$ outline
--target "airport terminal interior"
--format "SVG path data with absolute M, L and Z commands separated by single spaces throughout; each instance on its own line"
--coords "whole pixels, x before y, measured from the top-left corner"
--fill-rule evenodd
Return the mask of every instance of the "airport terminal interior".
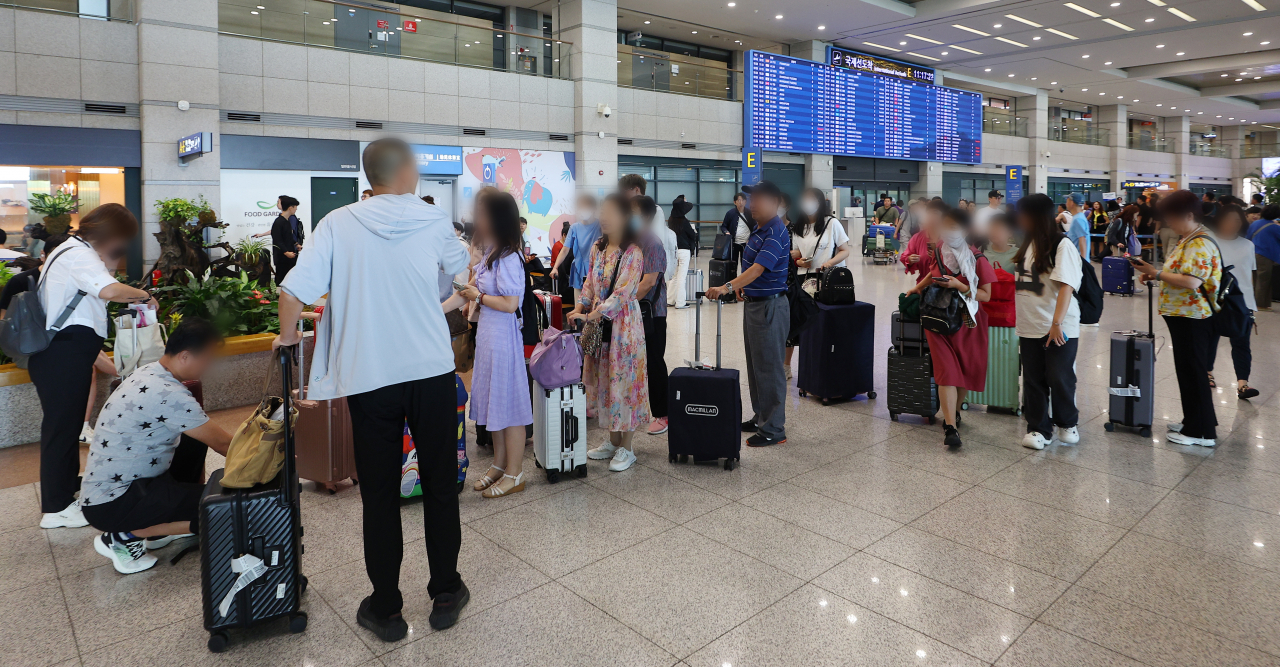
M 279 575 L 270 538 L 246 534 L 224 558 L 211 556 L 212 527 L 152 549 L 153 567 L 124 575 L 120 558 L 139 557 L 93 525 L 45 528 L 52 393 L 35 391 L 41 372 L 0 352 L 0 665 L 51 667 L 129 665 L 711 667 L 959 666 L 1040 667 L 1280 667 L 1280 317 L 1259 297 L 1249 334 L 1253 396 L 1237 393 L 1238 342 L 1212 337 L 1191 356 L 1208 360 L 1217 437 L 1189 445 L 1176 350 L 1185 317 L 1162 317 L 1169 282 L 1113 286 L 1109 271 L 1140 256 L 1165 273 L 1197 232 L 1134 223 L 1117 250 L 1106 246 L 1119 212 L 1195 194 L 1199 222 L 1231 215 L 1280 220 L 1280 0 L 484 0 L 16 0 L 0 2 L 0 281 L 38 263 L 46 242 L 110 206 L 138 222 L 107 276 L 157 296 L 165 331 L 208 316 L 226 339 L 202 383 L 201 407 L 227 433 L 254 423 L 286 302 L 271 273 L 304 261 L 329 221 L 389 195 L 363 159 L 371 143 L 390 136 L 410 145 L 420 196 L 469 240 L 483 199 L 499 191 L 519 209 L 525 254 L 550 262 L 584 195 L 603 200 L 635 173 L 667 217 L 682 209 L 696 238 L 686 282 L 707 288 L 749 269 L 717 256 L 725 220 L 738 220 L 734 197 L 764 180 L 788 195 L 793 222 L 807 190 L 819 192 L 845 236 L 860 328 L 820 339 L 871 383 L 852 396 L 819 397 L 804 389 L 821 351 L 801 344 L 785 373 L 785 440 L 742 448 L 732 464 L 679 457 L 673 431 L 633 434 L 634 463 L 616 472 L 607 456 L 550 480 L 529 437 L 522 490 L 491 499 L 472 489 L 496 462 L 466 405 L 457 407 L 468 465 L 461 483 L 459 572 L 471 595 L 452 628 L 433 629 L 424 498 L 402 499 L 404 638 L 385 642 L 356 616 L 373 589 L 365 563 L 367 512 L 351 459 L 352 417 L 332 427 L 333 477 L 304 471 L 298 493 L 292 587 L 252 581 Z M 912 202 L 998 207 L 1016 227 L 1021 199 L 1089 208 L 1086 269 L 1103 277 L 1102 315 L 1074 339 L 1078 441 L 1031 447 L 1020 393 L 1028 376 L 1012 326 L 991 339 L 989 373 L 1013 373 L 1009 407 L 963 402 L 955 427 L 964 445 L 947 447 L 943 419 L 897 411 L 895 314 L 918 278 L 903 271 Z M 666 311 L 666 369 L 716 364 L 739 371 L 743 421 L 751 418 L 752 301 L 702 303 Z M 1241 273 L 1249 298 L 1280 290 L 1280 235 L 1255 227 L 1256 271 Z M 115 379 L 96 365 L 92 402 L 57 412 L 95 425 Z M 294 605 L 259 622 L 243 610 L 253 595 Z M 112 319 L 105 366 L 120 368 L 126 331 Z M 583 414 L 584 448 L 608 442 L 609 432 Z M 229 467 L 224 456 L 208 451 L 204 475 Z M 298 243 L 291 258 L 277 243 L 282 227 Z M 1148 340 L 1154 359 L 1134 356 L 1132 339 Z M 244 621 L 221 627 L 233 597 Z M 400 355 L 394 341 L 359 354 Z M 247 589 L 211 600 L 240 576 Z M 477 371 L 464 371 L 458 385 L 474 392 Z M 340 302 L 321 299 L 320 326 Z M 681 404 L 689 416 L 716 408 Z M 404 311 L 436 309 L 431 298 Z

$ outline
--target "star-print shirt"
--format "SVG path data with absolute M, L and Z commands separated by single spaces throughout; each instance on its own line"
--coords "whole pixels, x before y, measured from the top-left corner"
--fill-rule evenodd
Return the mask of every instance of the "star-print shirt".
M 160 476 L 168 470 L 181 434 L 202 425 L 209 419 L 189 390 L 157 361 L 137 369 L 109 396 L 98 418 L 83 478 L 80 500 L 82 505 L 102 505 L 122 496 L 133 480 Z

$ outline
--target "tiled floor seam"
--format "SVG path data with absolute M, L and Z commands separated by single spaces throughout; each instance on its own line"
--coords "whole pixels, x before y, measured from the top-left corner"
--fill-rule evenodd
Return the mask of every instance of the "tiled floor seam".
M 71 633 L 72 639 L 76 649 L 75 659 L 83 665 L 82 653 L 84 652 L 76 635 L 75 629 L 69 604 L 67 591 L 63 584 L 62 579 L 58 572 L 56 561 L 53 554 L 53 549 L 48 537 L 48 530 L 42 531 L 42 536 L 48 549 L 50 562 L 54 564 L 53 569 L 54 578 L 62 595 L 63 603 L 63 607 L 67 619 L 68 629 Z M 32 584 L 45 582 L 36 582 Z
M 677 656 L 672 653 L 644 635 L 639 629 L 635 628 L 614 616 L 606 610 L 591 602 L 557 579 L 551 579 L 551 580 L 522 594 L 511 599 L 512 600 L 519 598 L 547 585 L 556 584 L 598 611 L 634 633 L 642 639 L 648 642 L 656 648 L 666 654 L 673 657 L 674 661 L 672 665 L 677 665 L 683 661 L 687 656 Z M 690 655 L 704 647 L 700 647 L 693 652 L 689 653 Z
M 325 597 L 319 589 L 308 588 L 309 593 L 316 596 L 337 616 L 339 620 L 357 640 L 363 646 L 368 650 L 375 660 L 381 662 L 381 656 L 388 654 L 418 641 L 429 635 L 425 634 L 416 637 L 402 645 L 381 653 L 375 651 L 361 638 L 360 632 L 369 632 L 357 625 L 352 625 L 347 616 L 338 611 L 335 605 Z M 354 618 L 354 612 L 351 617 Z

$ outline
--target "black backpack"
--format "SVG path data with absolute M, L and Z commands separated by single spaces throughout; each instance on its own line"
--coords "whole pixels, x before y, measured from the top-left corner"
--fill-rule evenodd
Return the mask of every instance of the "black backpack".
M 537 272 L 533 269 L 541 269 L 541 263 L 535 262 L 525 262 L 524 267 L 526 276 L 524 293 L 521 306 L 522 330 L 523 344 L 527 346 L 536 345 L 541 341 L 542 333 L 549 324 L 548 315 L 542 301 L 535 296 Z
M 1253 319 L 1251 312 L 1246 305 L 1243 292 L 1232 272 L 1233 266 L 1222 266 L 1222 276 L 1217 295 L 1216 309 L 1214 309 L 1214 301 L 1207 293 L 1202 284 L 1199 290 L 1209 303 L 1213 313 L 1209 319 L 1215 334 L 1219 336 L 1232 339 L 1247 336 L 1250 332 Z M 1220 264 L 1224 263 L 1220 248 L 1215 240 L 1206 234 L 1201 237 L 1213 243 L 1218 255 Z
M 1082 276 L 1080 289 L 1075 291 L 1073 295 L 1077 300 L 1080 311 L 1080 324 L 1098 324 L 1103 308 L 1103 291 L 1099 282 L 1093 266 L 1087 259 L 1082 258 Z
M 847 267 L 828 267 L 819 275 L 818 284 L 818 290 L 815 295 L 815 299 L 820 303 L 828 305 L 843 305 L 852 304 L 856 302 L 854 281 L 852 273 Z

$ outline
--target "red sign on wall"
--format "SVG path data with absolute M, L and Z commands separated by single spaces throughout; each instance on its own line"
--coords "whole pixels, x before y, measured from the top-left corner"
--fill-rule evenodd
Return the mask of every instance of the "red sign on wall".
M 389 22 L 385 20 L 377 20 L 377 27 L 380 29 L 389 29 Z
M 418 25 L 416 21 L 408 21 L 404 21 L 403 32 L 416 33 Z

